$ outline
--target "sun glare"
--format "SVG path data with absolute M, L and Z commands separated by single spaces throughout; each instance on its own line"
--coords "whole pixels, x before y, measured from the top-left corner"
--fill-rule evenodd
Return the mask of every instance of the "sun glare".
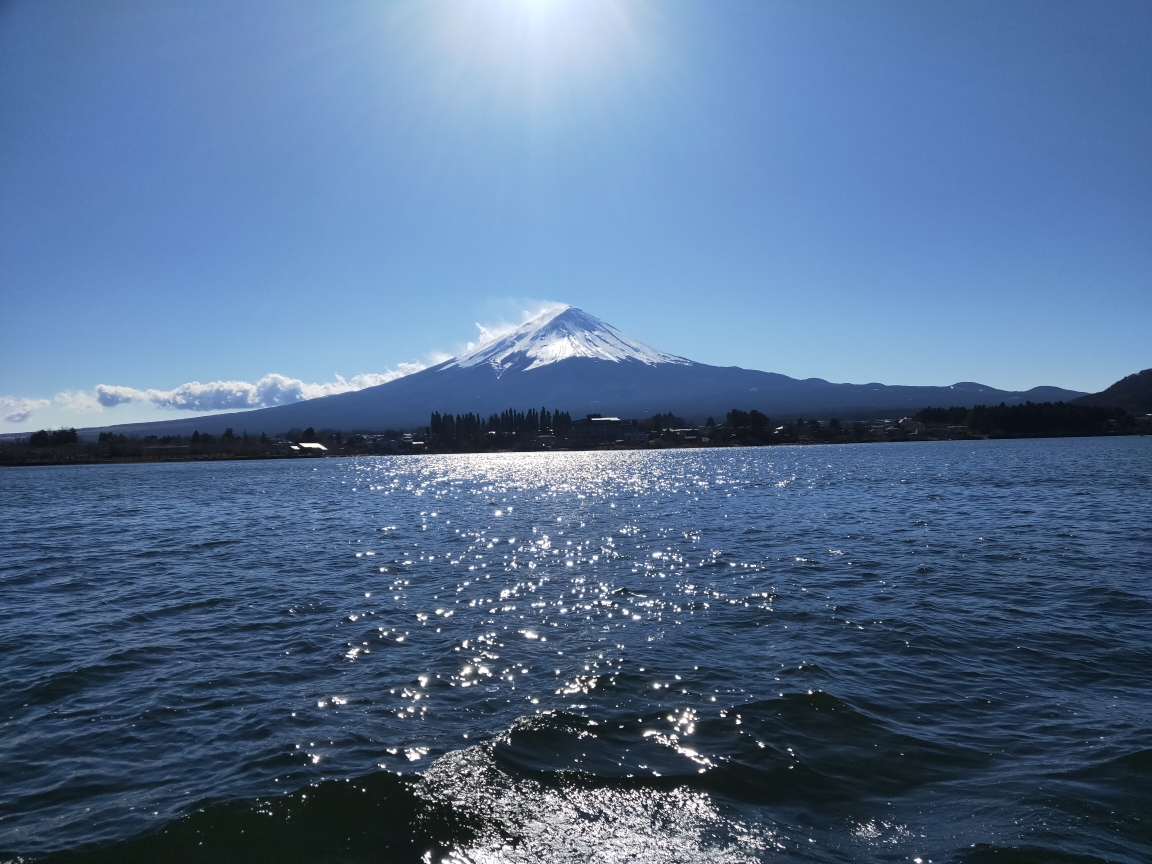
M 444 7 L 440 40 L 447 62 L 467 76 L 495 77 L 502 86 L 514 89 L 526 88 L 539 97 L 578 81 L 596 82 L 614 73 L 627 58 L 636 56 L 636 27 L 628 11 L 616 0 L 483 0 Z

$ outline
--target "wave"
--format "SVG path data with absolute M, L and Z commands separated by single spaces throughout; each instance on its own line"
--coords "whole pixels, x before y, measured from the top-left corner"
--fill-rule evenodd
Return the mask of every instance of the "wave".
M 421 777 L 379 771 L 356 778 L 324 781 L 280 797 L 205 804 L 152 834 L 112 843 L 59 852 L 42 859 L 46 864 L 103 864 L 107 862 L 368 862 L 625 861 L 657 863 L 678 861 L 757 862 L 781 852 L 811 851 L 803 829 L 773 819 L 872 795 L 897 795 L 979 765 L 982 760 L 962 749 L 940 745 L 889 729 L 886 724 L 828 694 L 817 692 L 743 704 L 705 721 L 690 710 L 601 720 L 561 712 L 522 717 L 494 739 L 440 756 Z

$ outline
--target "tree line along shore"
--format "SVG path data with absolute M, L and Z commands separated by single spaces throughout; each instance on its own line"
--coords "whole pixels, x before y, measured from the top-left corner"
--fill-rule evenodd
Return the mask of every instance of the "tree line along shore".
M 719 422 L 710 417 L 698 426 L 670 412 L 634 421 L 592 415 L 574 421 L 568 412 L 543 409 L 520 412 L 512 409 L 493 415 L 433 413 L 428 425 L 411 430 L 348 433 L 337 430 L 292 429 L 273 437 L 228 429 L 221 436 L 195 432 L 190 436 L 129 437 L 102 431 L 96 441 L 82 439 L 75 429 L 39 430 L 23 440 L 0 443 L 0 465 L 15 465 L 306 458 L 374 454 L 454 453 L 606 449 L 648 449 L 990 439 L 1143 435 L 1152 433 L 1152 414 L 1136 417 L 1119 408 L 1057 403 L 1026 403 L 1019 405 L 925 408 L 910 416 L 856 420 L 797 418 L 778 422 L 757 410 L 732 409 Z

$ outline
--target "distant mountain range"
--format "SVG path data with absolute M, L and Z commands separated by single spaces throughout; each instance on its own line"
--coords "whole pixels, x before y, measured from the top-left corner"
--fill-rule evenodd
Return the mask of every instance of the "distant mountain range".
M 132 435 L 190 434 L 195 430 L 217 434 L 229 426 L 238 432 L 278 434 L 293 428 L 356 430 L 404 429 L 428 424 L 431 411 L 488 415 L 509 408 L 524 410 L 545 406 L 570 412 L 573 418 L 591 413 L 637 419 L 666 411 L 702 423 L 709 415 L 719 420 L 732 408 L 760 410 L 774 419 L 876 417 L 907 414 L 925 407 L 1074 400 L 1087 394 L 1055 387 L 1037 387 L 1024 392 L 1004 391 L 969 381 L 941 387 L 891 386 L 878 383 L 839 384 L 816 378 L 800 380 L 769 372 L 702 364 L 655 349 L 630 338 L 607 323 L 575 307 L 564 306 L 538 316 L 511 333 L 420 372 L 370 388 L 265 409 L 81 430 L 86 436 L 105 430 Z

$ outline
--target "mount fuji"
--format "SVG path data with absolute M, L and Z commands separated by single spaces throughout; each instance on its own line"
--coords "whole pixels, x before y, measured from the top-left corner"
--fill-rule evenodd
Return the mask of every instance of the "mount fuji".
M 541 314 L 507 334 L 470 349 L 442 363 L 374 387 L 275 407 L 184 419 L 82 430 L 89 434 L 106 429 L 125 434 L 190 434 L 195 430 L 217 434 L 228 427 L 253 433 L 277 434 L 294 427 L 351 431 L 413 428 L 427 424 L 432 411 L 457 414 L 475 412 L 485 416 L 510 408 L 521 410 L 544 407 L 569 411 L 574 418 L 589 413 L 638 418 L 669 411 L 699 423 L 709 416 L 721 419 L 729 409 L 758 409 L 774 419 L 879 416 L 912 412 L 927 406 L 957 406 L 1075 399 L 1084 393 L 1053 387 L 1037 387 L 1024 392 L 1004 391 L 969 382 L 940 387 L 839 384 L 815 378 L 801 380 L 774 373 L 699 363 L 646 346 L 577 307 L 559 306 Z

